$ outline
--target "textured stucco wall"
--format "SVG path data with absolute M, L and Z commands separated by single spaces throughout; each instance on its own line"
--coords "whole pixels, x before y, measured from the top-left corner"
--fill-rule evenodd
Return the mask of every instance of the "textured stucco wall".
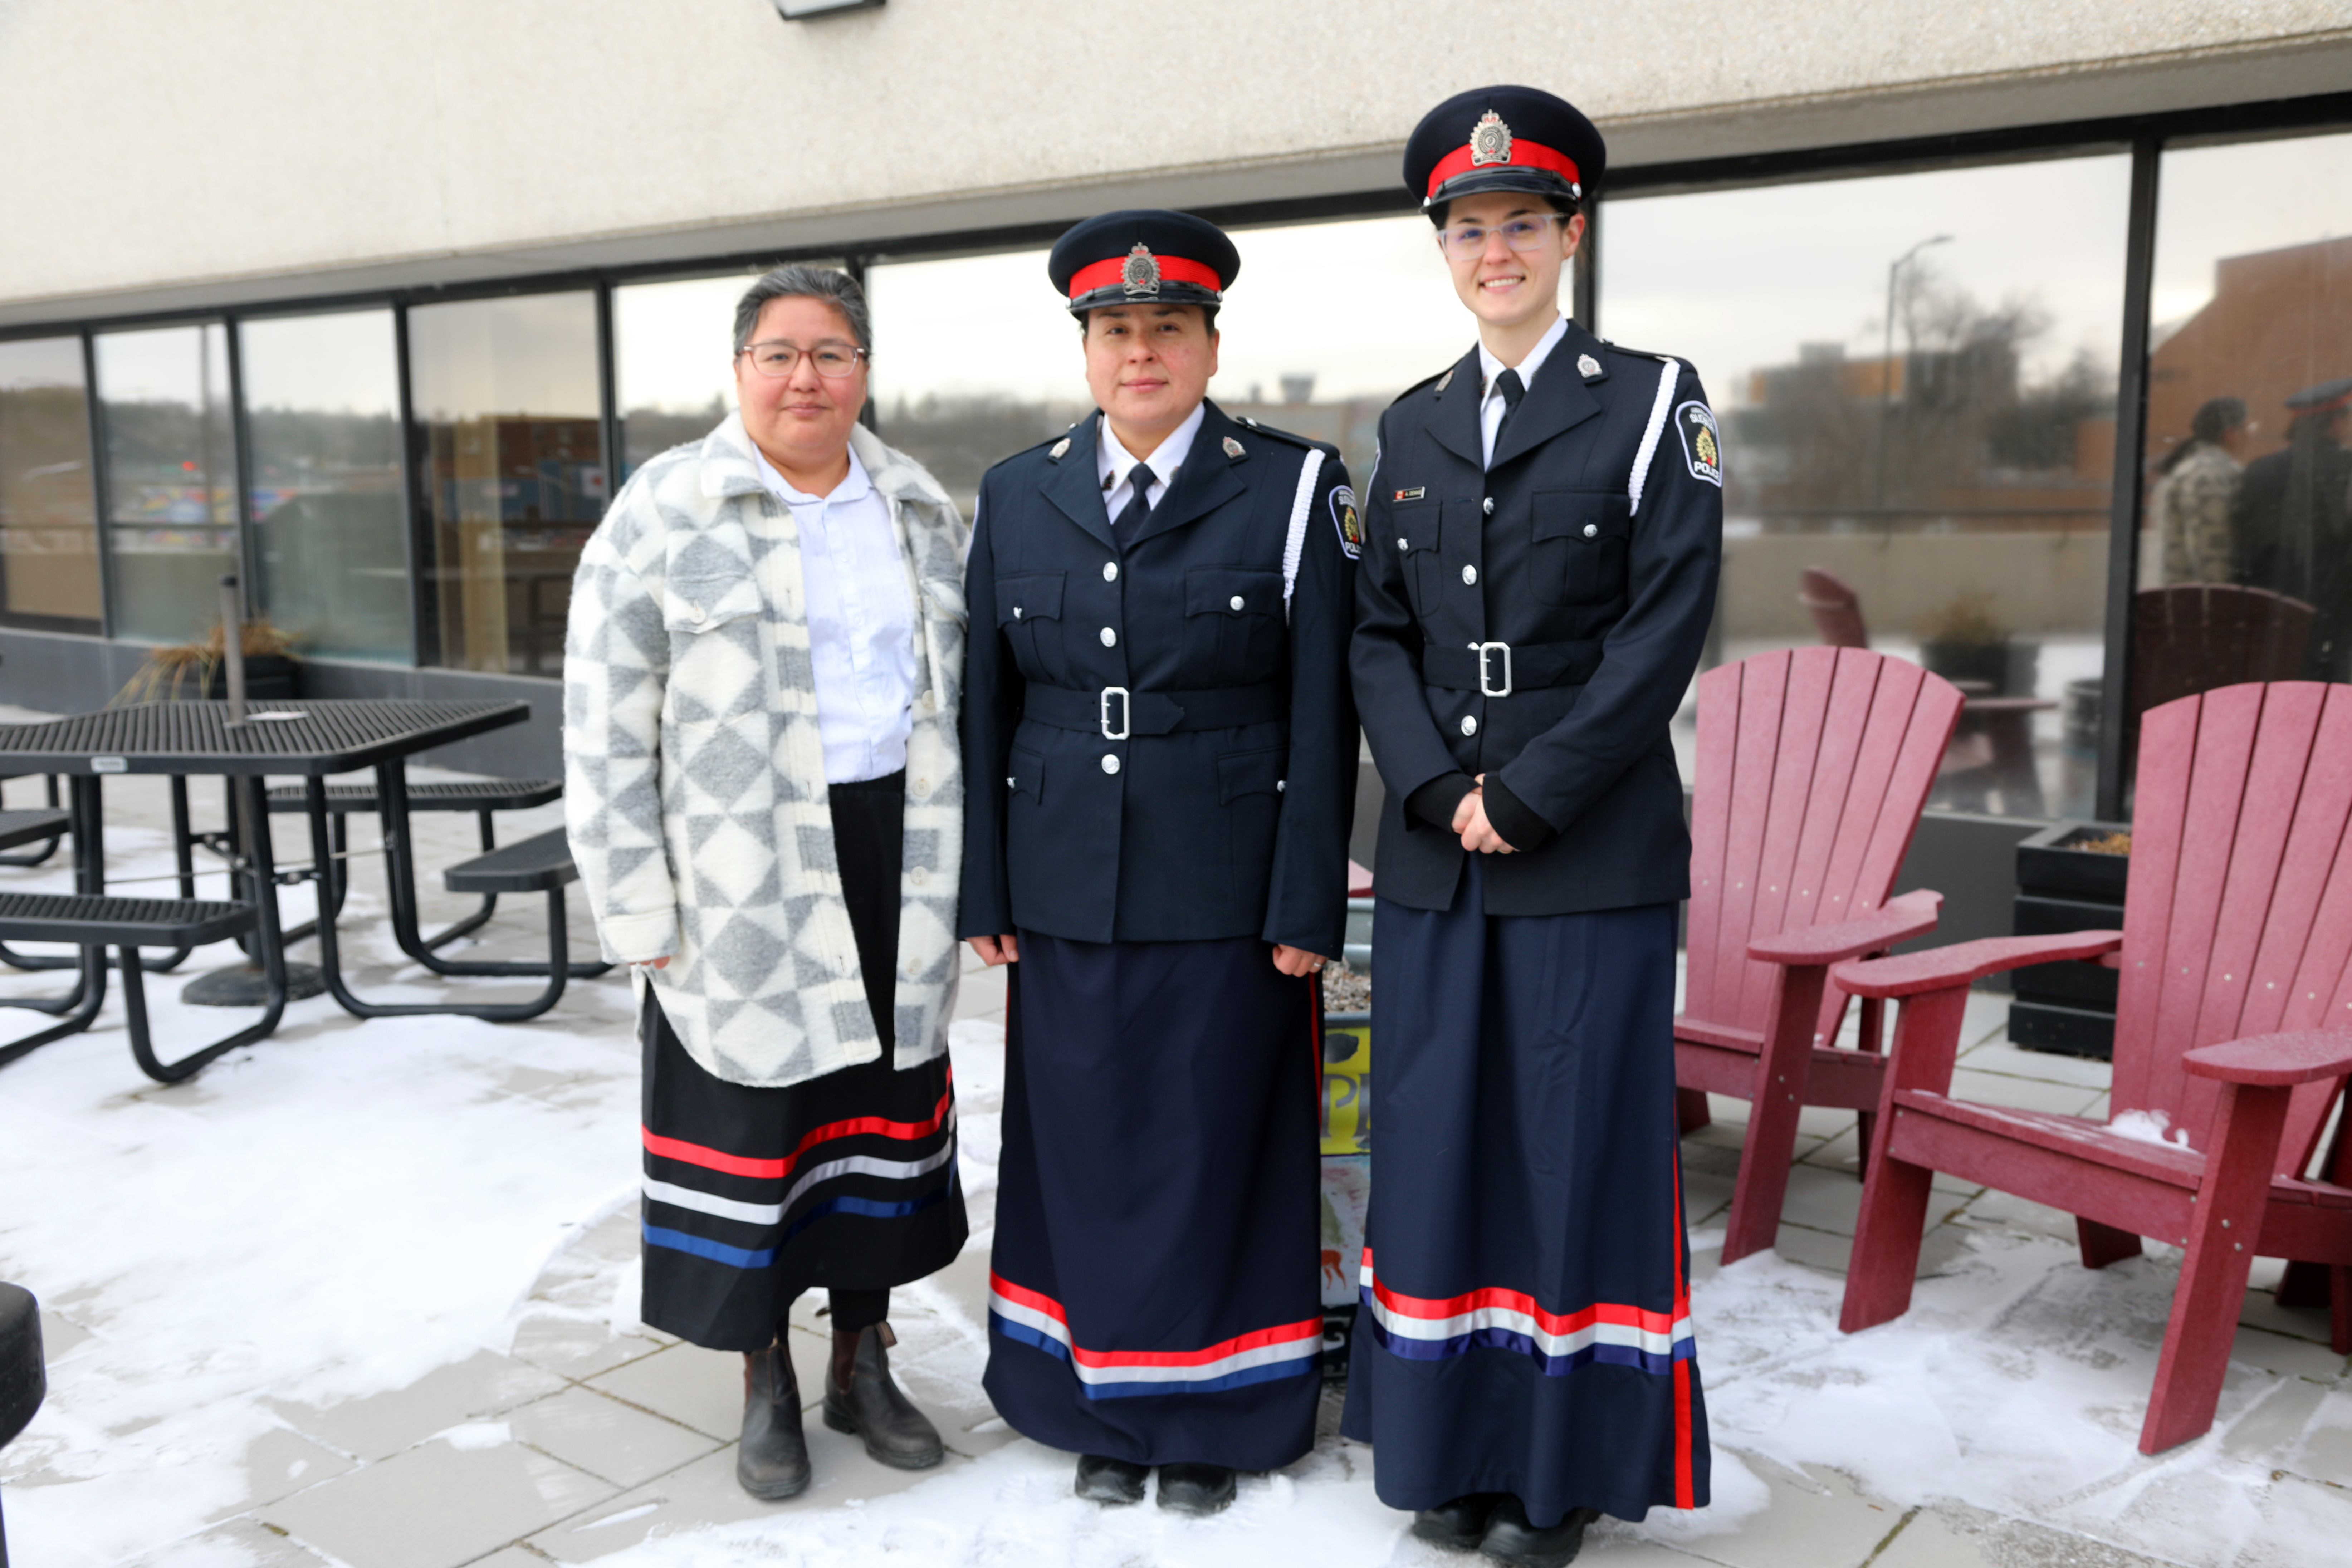
M 1531 79 L 1575 99 L 1608 128 L 1619 163 L 2288 96 L 2352 84 L 2352 0 L 1772 0 L 1505 5 L 1473 0 L 1192 0 L 1175 26 L 1165 5 L 1015 0 L 893 0 L 883 9 L 788 26 L 761 0 L 0 0 L 0 322 L 284 293 L 289 277 L 310 288 L 362 287 L 1069 216 L 1116 200 L 1234 201 L 1385 185 L 1412 122 L 1436 97 L 1487 79 Z

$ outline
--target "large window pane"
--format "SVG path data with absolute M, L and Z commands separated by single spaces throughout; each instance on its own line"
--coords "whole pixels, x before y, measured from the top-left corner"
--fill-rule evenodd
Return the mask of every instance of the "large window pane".
M 396 346 L 391 311 L 262 319 L 240 324 L 241 380 L 247 413 L 251 518 L 255 527 L 258 605 L 310 654 L 404 664 L 410 655 L 407 545 L 399 443 Z
M 84 367 L 79 337 L 0 342 L 0 624 L 45 630 L 96 632 L 102 613 Z
M 128 639 L 168 643 L 201 638 L 219 618 L 218 577 L 236 570 L 236 483 L 226 328 L 216 323 L 100 334 L 95 345 L 107 463 L 108 545 L 114 569 L 114 632 Z
M 1721 416 L 1727 471 L 1724 577 L 1710 663 L 1815 642 L 1856 642 L 1917 660 L 1958 683 L 1970 699 L 1931 800 L 1940 806 L 2029 815 L 2089 813 L 2094 800 L 2129 162 L 2118 154 L 1614 201 L 1604 205 L 1599 250 L 1601 326 L 1614 340 L 1691 358 Z
M 1235 231 L 1242 267 L 1219 316 L 1221 365 L 1209 392 L 1222 409 L 1339 444 L 1360 485 L 1370 465 L 1379 414 L 1406 385 L 1444 369 L 1475 342 L 1475 324 L 1454 298 L 1429 222 L 1413 215 Z M 873 387 L 882 434 L 927 465 L 968 513 L 987 466 L 1061 430 L 1090 409 L 1078 330 L 1048 282 L 1045 250 L 874 266 L 866 276 L 877 337 Z M 1338 275 L 1350 290 L 1381 301 L 1376 330 L 1335 329 L 1327 315 L 1299 306 L 1328 296 Z
M 2352 133 L 2168 151 L 2163 156 L 2152 298 L 2147 470 L 2139 589 L 2134 605 L 2132 713 L 2209 687 L 2252 678 L 2352 679 Z
M 586 291 L 467 301 L 415 308 L 408 314 L 414 409 L 425 434 L 425 525 L 435 550 L 429 601 L 436 616 L 440 663 L 486 672 L 555 674 L 559 671 L 572 574 L 604 502 L 593 296 Z
M 663 450 L 704 437 L 736 404 L 730 357 L 732 312 L 751 279 L 749 274 L 625 286 L 613 291 L 616 391 L 620 413 L 623 479 Z

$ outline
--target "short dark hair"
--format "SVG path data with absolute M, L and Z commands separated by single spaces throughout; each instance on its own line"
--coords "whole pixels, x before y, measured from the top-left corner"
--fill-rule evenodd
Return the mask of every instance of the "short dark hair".
M 1197 304 L 1191 307 L 1202 310 L 1205 329 L 1213 333 L 1216 331 L 1216 321 L 1221 306 L 1211 304 Z M 1090 309 L 1076 314 L 1076 319 L 1083 337 L 1087 331 L 1094 310 Z M 1139 305 L 1150 302 L 1138 300 Z M 1097 307 L 1103 309 L 1109 307 Z
M 739 354 L 749 346 L 761 312 L 767 301 L 782 298 L 805 298 L 820 300 L 841 311 L 858 347 L 871 361 L 872 347 L 870 311 L 857 281 L 843 271 L 792 263 L 772 268 L 756 279 L 739 300 L 734 318 L 733 349 Z

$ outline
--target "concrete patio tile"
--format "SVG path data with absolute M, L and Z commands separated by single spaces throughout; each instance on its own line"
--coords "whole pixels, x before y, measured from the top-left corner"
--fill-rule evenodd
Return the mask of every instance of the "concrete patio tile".
M 966 971 L 960 977 L 958 998 L 953 1016 L 957 1019 L 989 1017 L 1001 1014 L 1005 1007 L 1007 988 L 1007 967 L 989 969 L 983 966 L 976 970 Z
M 328 1559 L 277 1529 L 251 1519 L 234 1519 L 129 1561 L 121 1568 L 331 1568 Z
M 1777 1232 L 1774 1250 L 1784 1260 L 1843 1278 L 1849 1268 L 1853 1241 L 1850 1236 L 1783 1222 Z M 1948 1223 L 1935 1223 L 1924 1237 L 1915 1277 L 1926 1278 L 1941 1273 L 1968 1250 L 1964 1230 Z
M 2269 1288 L 2258 1284 L 2248 1291 L 2239 1316 L 2240 1323 L 2290 1337 L 2325 1344 L 2329 1342 L 2331 1331 L 2329 1310 L 2325 1307 L 2283 1307 L 2278 1304 Z
M 244 1457 L 247 1490 L 242 1500 L 217 1510 L 207 1517 L 218 1521 L 278 1500 L 350 1471 L 355 1464 L 351 1458 L 286 1427 L 267 1431 L 249 1447 Z
M 1590 1528 L 1576 1563 L 1611 1568 L 1696 1568 L 1707 1560 L 1663 1543 L 1613 1531 L 1605 1521 Z M 1475 1560 L 1431 1550 L 1427 1562 L 1471 1562 Z M 1404 1558 L 1401 1552 L 1397 1562 L 1423 1560 Z
M 1989 1187 L 1967 1202 L 1959 1223 L 2015 1233 L 2041 1236 L 2073 1245 L 2079 1243 L 2074 1215 Z
M 1727 1211 L 1734 1192 L 1734 1181 L 1728 1177 L 1707 1173 L 1693 1173 L 1686 1166 L 1682 1183 L 1685 1222 L 1695 1228 L 1717 1218 Z
M 2222 1453 L 2234 1459 L 2268 1464 L 2292 1449 L 2329 1393 L 2325 1385 L 2298 1377 L 2281 1381 L 2249 1411 L 2230 1425 L 2221 1443 Z
M 719 1440 L 583 1387 L 574 1387 L 512 1411 L 507 1419 L 516 1438 L 622 1489 L 638 1485 L 714 1450 Z
M 722 1441 L 733 1439 L 740 1431 L 744 1404 L 743 1359 L 739 1353 L 717 1352 L 682 1343 L 585 1381 L 586 1385 Z M 811 1344 L 797 1344 L 793 1362 L 804 1400 L 821 1396 L 822 1364 Z
M 2006 1519 L 1954 1505 L 1917 1510 L 1870 1563 L 1870 1568 L 2165 1568 L 2159 1561 L 2080 1536 L 2063 1533 L 2026 1521 Z
M 1978 1071 L 1964 1066 L 1954 1071 L 1951 1092 L 1954 1098 L 2023 1109 L 2080 1115 L 2102 1094 L 2100 1090 L 2075 1085 L 2056 1084 L 2044 1080 Z
M 520 1322 L 509 1353 L 515 1357 L 565 1378 L 583 1380 L 662 1349 L 664 1343 L 639 1333 L 616 1334 L 608 1324 L 549 1316 L 530 1316 Z
M 495 1416 L 564 1387 L 563 1380 L 528 1363 L 485 1350 L 465 1360 L 436 1369 L 405 1389 L 322 1407 L 273 1401 L 272 1407 L 290 1425 L 336 1448 L 371 1460 L 396 1453 L 453 1426 Z
M 1958 1062 L 1961 1067 L 2103 1091 L 2110 1087 L 2113 1074 L 2112 1064 L 2105 1061 L 2030 1051 L 2015 1046 L 2003 1037 L 1967 1051 Z
M 1736 1531 L 1706 1536 L 1690 1543 L 1689 1550 L 1730 1568 L 1860 1568 L 1904 1516 L 1900 1509 L 1865 1498 L 1846 1477 L 1823 1468 L 1794 1472 L 1755 1456 L 1740 1456 L 1769 1487 L 1771 1500 L 1767 1511 L 1748 1519 Z
M 2347 1357 L 2336 1354 L 2327 1343 L 2295 1338 L 2241 1325 L 2235 1333 L 2231 1354 L 2233 1361 L 2242 1362 L 2284 1375 L 2331 1383 L 2344 1377 L 2347 1370 Z
M 518 1443 L 463 1449 L 435 1440 L 273 1505 L 257 1516 L 352 1568 L 454 1568 L 610 1498 L 617 1488 Z
M 1782 1221 L 1851 1237 L 1855 1228 L 1864 1185 L 1849 1174 L 1801 1164 L 1791 1168 L 1781 1208 Z
M 518 1545 L 505 1548 L 486 1557 L 478 1559 L 467 1568 L 545 1568 L 547 1559 L 524 1547 Z
M 45 1366 L 55 1366 L 92 1337 L 90 1331 L 60 1313 L 44 1308 L 39 1313 L 42 1349 Z

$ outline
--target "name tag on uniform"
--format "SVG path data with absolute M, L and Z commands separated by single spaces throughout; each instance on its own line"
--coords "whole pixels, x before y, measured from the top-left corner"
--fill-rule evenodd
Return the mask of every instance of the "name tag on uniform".
M 1392 496 L 1392 503 L 1416 500 L 1425 497 L 1425 487 L 1417 487 L 1396 489 Z

